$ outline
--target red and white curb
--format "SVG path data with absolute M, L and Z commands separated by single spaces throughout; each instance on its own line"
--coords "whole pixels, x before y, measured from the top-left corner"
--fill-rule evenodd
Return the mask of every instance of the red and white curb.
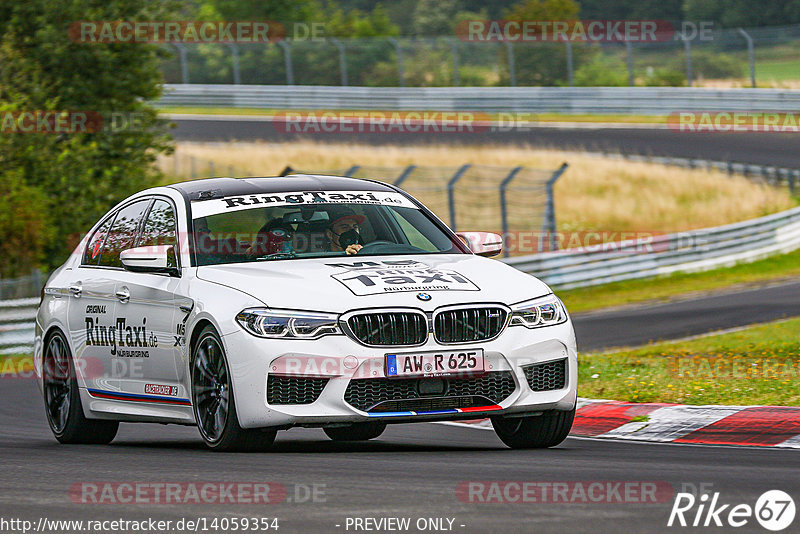
M 720 406 L 716 405 L 696 406 L 661 403 L 629 403 L 617 401 L 579 399 L 578 408 L 571 432 L 573 436 L 671 443 L 776 447 L 800 449 L 800 407 L 760 406 Z M 487 419 L 465 423 L 472 427 L 491 429 L 491 422 Z

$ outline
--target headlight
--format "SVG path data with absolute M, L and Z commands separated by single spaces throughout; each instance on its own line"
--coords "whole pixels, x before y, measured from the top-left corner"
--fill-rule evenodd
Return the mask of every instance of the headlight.
M 246 309 L 237 315 L 236 320 L 244 329 L 255 336 L 267 338 L 281 338 L 314 339 L 327 335 L 336 334 L 343 334 L 338 324 L 338 316 L 333 314 L 302 312 L 283 310 L 257 309 Z
M 512 317 L 510 322 L 510 326 L 524 326 L 528 328 L 536 328 L 555 325 L 566 322 L 568 316 L 565 308 L 562 302 L 553 293 L 544 297 L 512 306 Z

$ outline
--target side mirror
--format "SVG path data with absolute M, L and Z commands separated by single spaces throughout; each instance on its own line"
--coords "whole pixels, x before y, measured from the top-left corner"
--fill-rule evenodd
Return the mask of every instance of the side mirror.
M 137 247 L 122 251 L 120 255 L 120 260 L 125 269 L 133 272 L 152 273 L 164 273 L 173 276 L 179 276 L 181 272 L 174 266 L 175 262 L 170 262 L 170 256 L 175 254 L 173 245 L 156 245 L 154 246 Z
M 481 232 L 460 232 L 456 234 L 467 244 L 471 251 L 478 255 L 486 257 L 496 256 L 502 252 L 503 240 L 501 236 L 495 233 Z

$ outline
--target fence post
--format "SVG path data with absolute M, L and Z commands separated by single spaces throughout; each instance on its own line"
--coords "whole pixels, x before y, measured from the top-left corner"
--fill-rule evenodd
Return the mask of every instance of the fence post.
M 751 84 L 752 88 L 756 88 L 755 70 L 754 51 L 754 44 L 753 40 L 749 34 L 742 28 L 737 28 L 738 32 L 746 39 L 748 48 L 748 56 L 749 60 L 750 72 Z
M 568 85 L 573 88 L 574 85 L 573 59 L 571 41 L 567 38 L 565 38 L 566 54 L 566 58 L 568 78 Z
M 231 50 L 232 56 L 232 66 L 233 72 L 234 84 L 237 85 L 241 84 L 240 64 L 239 59 L 238 47 L 234 42 L 226 43 Z
M 515 60 L 514 53 L 511 41 L 507 40 L 504 43 L 506 47 L 507 51 L 507 56 L 509 71 L 509 80 L 510 86 L 515 87 L 517 83 L 516 84 L 516 79 Z
M 633 60 L 632 45 L 630 41 L 625 41 L 627 62 L 628 76 L 629 86 L 632 87 L 635 85 L 634 69 L 633 64 Z
M 556 220 L 554 200 L 554 185 L 567 168 L 569 166 L 565 161 L 560 168 L 556 170 L 546 184 L 547 202 L 546 204 L 545 219 L 543 223 L 544 229 L 549 238 L 549 251 L 557 250 L 556 229 Z
M 287 85 L 294 85 L 294 78 L 293 69 L 290 46 L 286 40 L 281 40 L 276 43 L 283 49 L 284 53 L 285 66 L 286 74 L 286 81 Z
M 688 86 L 691 87 L 693 86 L 693 73 L 692 69 L 691 48 L 691 43 L 689 39 L 687 39 L 685 34 L 681 34 L 681 38 L 684 42 L 685 54 L 687 81 Z
M 456 222 L 455 199 L 454 197 L 456 184 L 472 164 L 465 164 L 457 170 L 457 171 L 449 181 L 447 185 L 450 220 L 451 230 L 456 231 Z
M 360 169 L 360 165 L 353 165 L 351 168 L 346 171 L 345 176 L 350 177 L 356 172 Z
M 172 43 L 178 51 L 181 70 L 182 84 L 190 84 L 187 57 L 187 53 L 185 47 L 182 43 Z
M 399 87 L 404 87 L 404 66 L 403 61 L 402 48 L 400 43 L 397 39 L 393 38 L 389 38 L 388 40 L 395 48 L 397 57 L 398 79 L 399 83 Z
M 340 75 L 341 79 L 341 86 L 348 86 L 348 81 L 346 59 L 346 50 L 344 44 L 340 40 L 335 38 L 331 38 L 331 40 L 338 49 L 339 51 Z
M 416 165 L 412 164 L 405 168 L 403 172 L 400 175 L 395 181 L 393 185 L 400 186 L 416 168 Z
M 507 188 L 510 183 L 523 168 L 523 166 L 518 166 L 511 170 L 509 174 L 501 183 L 499 187 L 500 201 L 501 212 L 502 236 L 503 240 L 506 240 L 509 229 L 508 224 L 506 193 Z M 505 245 L 503 248 L 503 257 L 509 257 L 509 252 Z
M 453 69 L 453 86 L 458 87 L 460 84 L 459 57 L 457 45 L 458 45 L 458 40 L 450 38 L 448 41 L 450 45 L 452 53 Z
M 795 180 L 799 178 L 800 178 L 800 170 L 794 170 L 794 171 L 790 173 L 789 180 L 789 186 L 790 194 L 793 195 L 795 194 Z

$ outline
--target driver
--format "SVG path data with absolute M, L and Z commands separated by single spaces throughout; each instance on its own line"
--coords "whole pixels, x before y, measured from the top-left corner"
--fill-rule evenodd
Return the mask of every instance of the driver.
M 339 207 L 331 209 L 328 213 L 329 217 L 329 223 L 327 228 L 325 234 L 330 244 L 330 250 L 334 252 L 344 252 L 348 255 L 353 255 L 359 252 L 363 246 L 360 234 L 360 225 L 365 221 L 365 217 L 356 213 L 349 207 Z

